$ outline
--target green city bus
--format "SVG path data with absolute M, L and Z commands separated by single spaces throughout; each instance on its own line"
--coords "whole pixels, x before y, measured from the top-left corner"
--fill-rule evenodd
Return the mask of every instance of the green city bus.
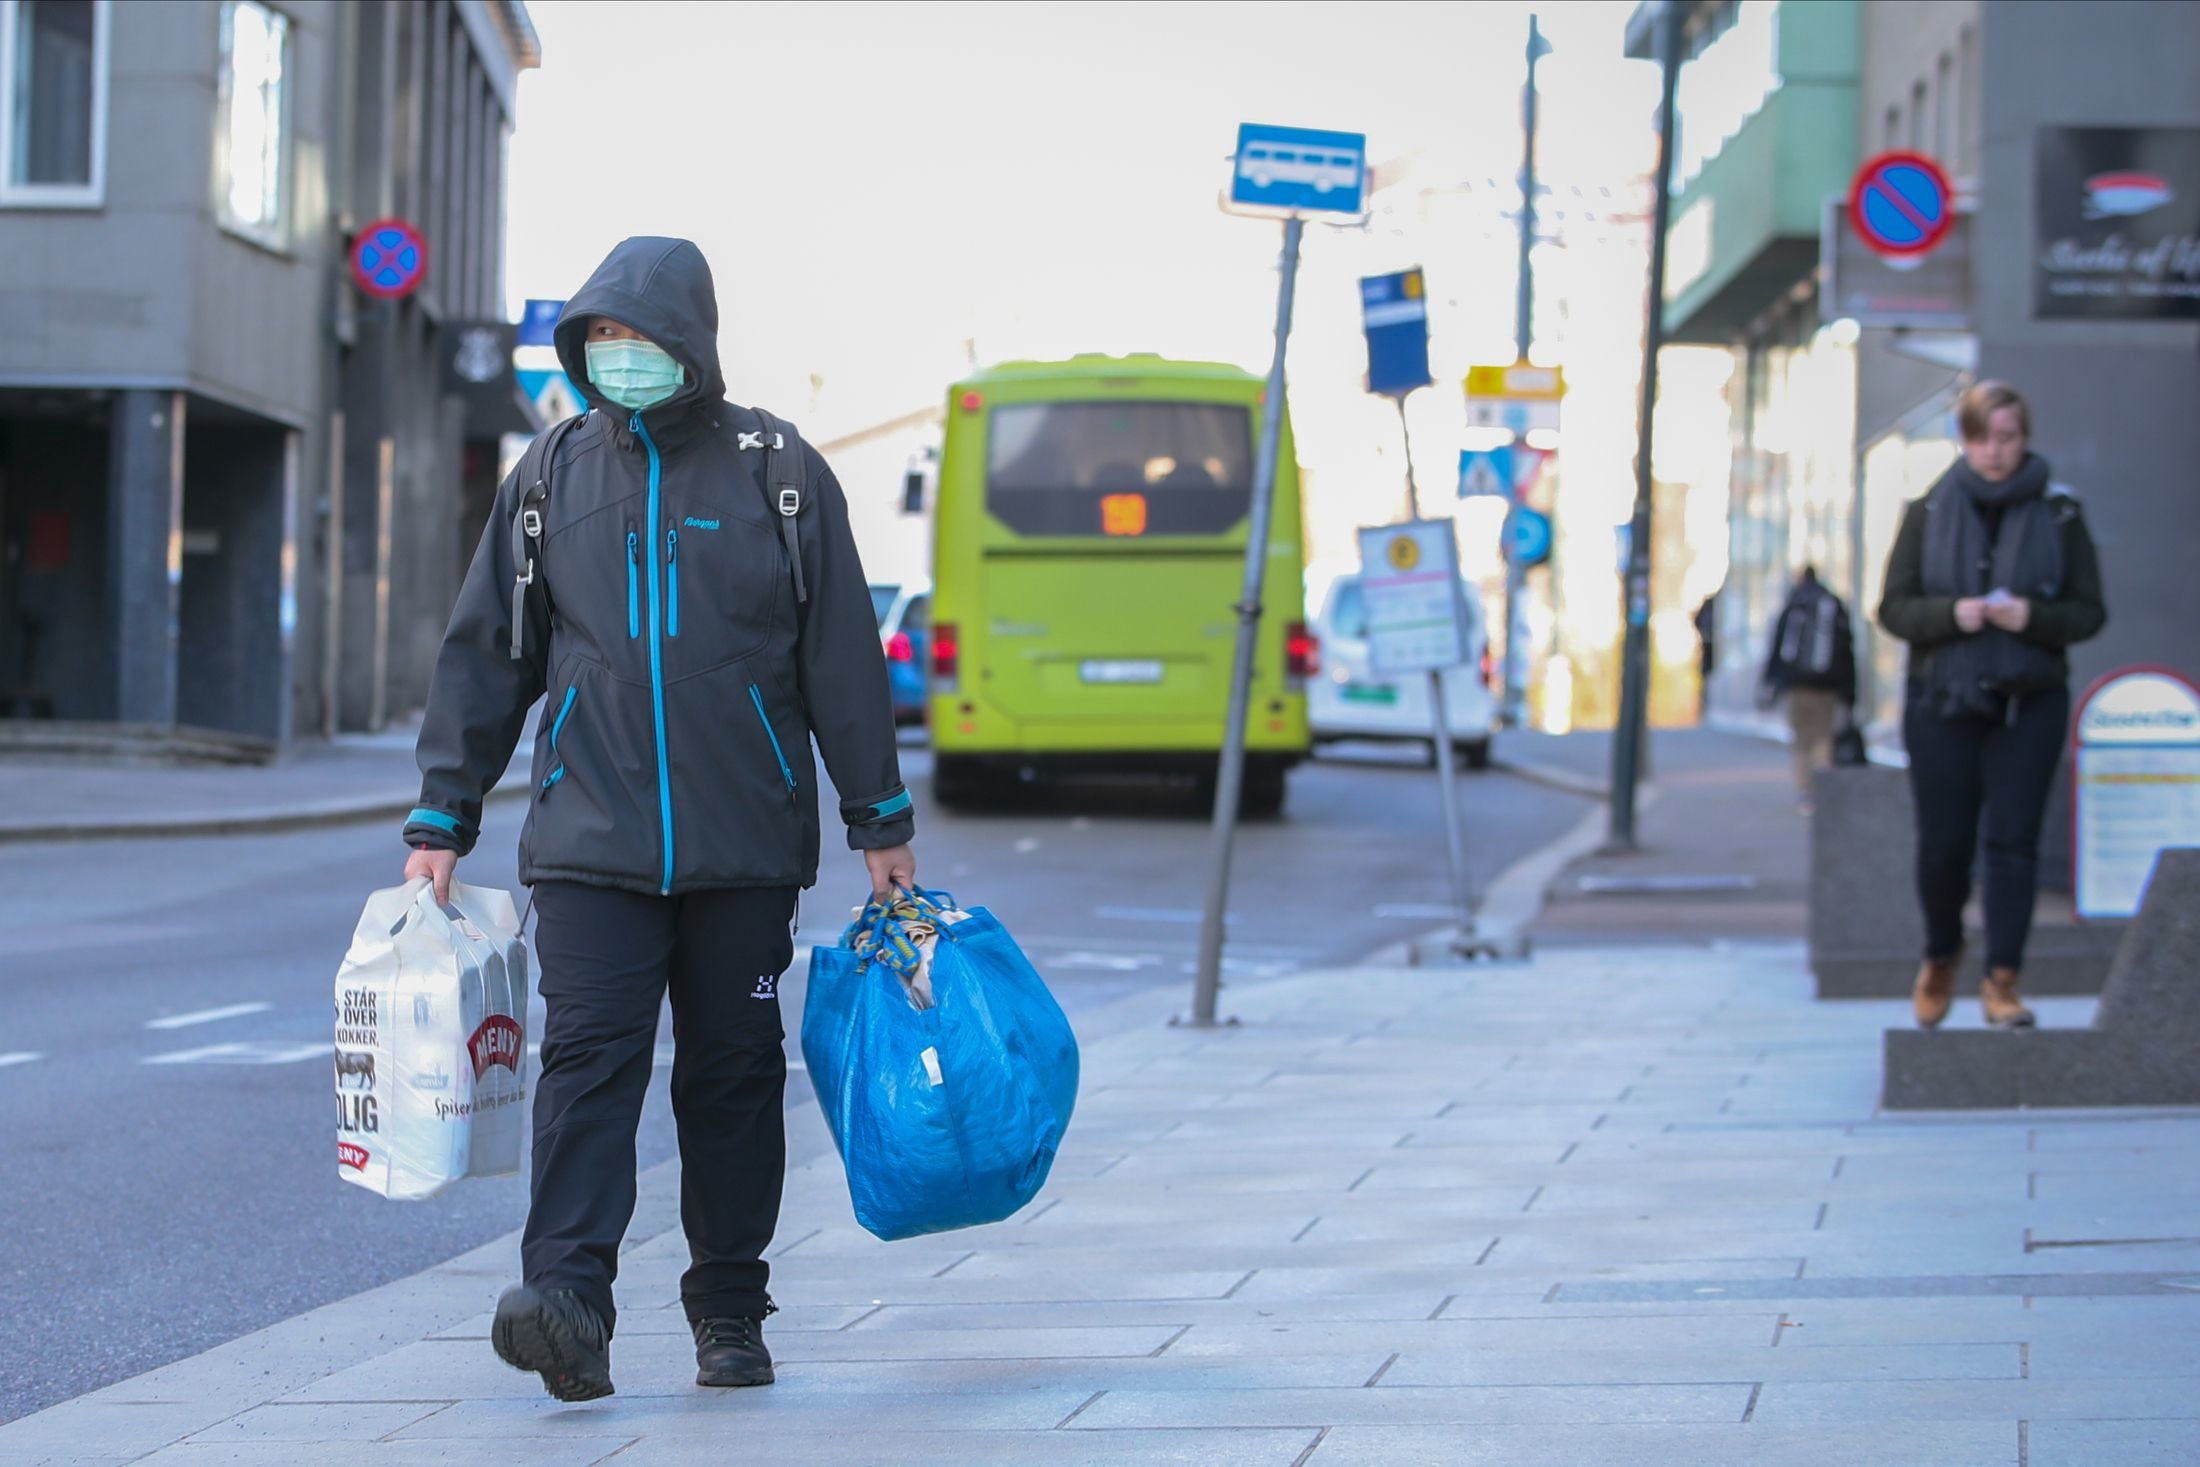
M 1189 775 L 1210 800 L 1221 750 L 1248 531 L 1262 379 L 1229 365 L 1086 354 L 1064 362 L 1015 362 L 978 373 L 950 389 L 936 500 L 929 709 L 936 797 L 945 806 L 969 803 L 1005 781 L 1058 773 L 1141 772 Z M 1286 772 L 1310 750 L 1305 683 L 1316 672 L 1317 647 L 1304 622 L 1302 502 L 1289 420 L 1283 425 L 1249 725 L 1244 811 L 1272 815 L 1284 804 Z

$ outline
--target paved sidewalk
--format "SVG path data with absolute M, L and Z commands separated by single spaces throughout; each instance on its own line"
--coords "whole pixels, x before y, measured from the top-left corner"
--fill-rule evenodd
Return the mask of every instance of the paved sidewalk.
M 1139 994 L 1089 1016 L 1081 1108 L 1045 1197 L 1007 1225 L 888 1245 L 858 1231 L 814 1108 L 792 1114 L 797 1155 L 776 1260 L 778 1386 L 745 1393 L 700 1392 L 675 1295 L 683 1257 L 672 1168 L 650 1172 L 625 1264 L 614 1399 L 564 1408 L 490 1355 L 486 1313 L 515 1263 L 512 1241 L 0 1429 L 0 1467 L 40 1464 L 665 1464 L 1384 1464 L 1762 1464 L 1790 1467 L 2166 1467 L 2200 1459 L 2200 1111 L 1876 1117 L 1879 1036 L 1899 1004 L 1813 1005 L 1796 947 L 1746 950 L 1546 952 L 1533 966 L 1318 973 L 1224 992 L 1242 1027 L 1199 1033 L 1166 1027 L 1173 994 Z
M 97 759 L 0 758 L 0 842 L 261 832 L 376 819 L 399 820 L 415 805 L 421 781 L 414 752 L 418 726 L 409 723 L 378 735 L 343 735 L 331 741 L 301 740 L 268 766 L 201 765 Z M 491 796 L 494 800 L 525 791 L 532 739 L 522 739 L 511 773 Z

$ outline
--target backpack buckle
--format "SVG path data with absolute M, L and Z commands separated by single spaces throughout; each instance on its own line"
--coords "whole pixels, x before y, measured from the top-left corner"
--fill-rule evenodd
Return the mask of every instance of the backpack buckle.
M 524 568 L 516 574 L 515 579 L 518 584 L 524 586 L 533 585 L 535 578 L 536 562 L 530 557 L 526 562 Z
M 764 449 L 780 450 L 785 447 L 783 435 L 776 433 L 766 434 L 760 431 L 754 432 L 737 432 L 737 450 Z
M 778 508 L 781 516 L 791 518 L 799 514 L 801 504 L 800 491 L 792 488 L 779 490 L 778 499 Z
M 531 505 L 522 510 L 521 522 L 524 533 L 531 539 L 540 541 L 544 527 L 543 518 L 539 509 Z

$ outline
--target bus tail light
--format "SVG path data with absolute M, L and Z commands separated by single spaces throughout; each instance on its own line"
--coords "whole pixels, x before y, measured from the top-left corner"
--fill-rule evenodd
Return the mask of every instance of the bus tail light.
M 959 682 L 959 630 L 955 623 L 936 623 L 932 631 L 931 642 L 932 676 L 936 691 L 950 693 L 957 691 Z
M 1320 669 L 1319 641 L 1305 623 L 1293 622 L 1288 625 L 1286 633 L 1286 675 L 1297 683 L 1317 676 Z
M 914 649 L 912 640 L 907 633 L 895 633 L 886 642 L 884 651 L 888 661 L 895 664 L 908 664 L 914 661 Z

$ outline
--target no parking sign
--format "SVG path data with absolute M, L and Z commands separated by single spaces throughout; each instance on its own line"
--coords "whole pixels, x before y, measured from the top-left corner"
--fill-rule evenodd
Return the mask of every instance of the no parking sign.
M 1853 180 L 1848 205 L 1849 217 L 1859 236 L 1878 253 L 1896 259 L 1920 257 L 1929 253 L 1944 240 L 1954 225 L 1953 188 L 1939 165 L 1927 155 L 1913 152 L 1888 152 L 1873 157 L 1861 167 Z
M 379 299 L 398 299 L 414 293 L 425 280 L 428 261 L 427 242 L 414 225 L 402 219 L 392 218 L 372 222 L 360 229 L 353 241 L 350 257 L 354 282 L 364 293 Z

